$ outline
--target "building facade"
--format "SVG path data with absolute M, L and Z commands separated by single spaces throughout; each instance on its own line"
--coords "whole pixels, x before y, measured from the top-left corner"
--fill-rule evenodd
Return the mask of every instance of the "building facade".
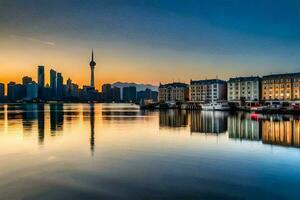
M 35 82 L 31 82 L 31 83 L 26 84 L 26 99 L 29 100 L 37 99 L 38 97 L 38 86 Z
M 256 76 L 254 77 L 242 77 L 230 78 L 227 84 L 227 93 L 228 101 L 231 102 L 238 102 L 242 100 L 253 102 L 251 101 L 259 101 L 261 96 L 260 81 L 261 81 L 260 77 Z
M 5 84 L 4 83 L 0 83 L 0 99 L 3 99 L 5 96 Z
M 51 69 L 50 72 L 50 80 L 51 96 L 52 98 L 56 98 L 57 84 L 57 74 L 55 70 Z
M 137 96 L 137 91 L 135 86 L 131 86 L 127 87 L 124 87 L 123 89 L 122 96 L 123 94 L 122 99 L 125 102 L 136 102 Z
M 227 86 L 226 81 L 221 80 L 217 79 L 211 79 L 207 80 L 191 80 L 190 83 L 190 101 L 197 102 L 209 103 L 210 102 L 221 101 L 226 100 L 227 92 Z
M 279 100 L 284 101 L 291 101 L 300 100 L 300 73 L 289 73 L 287 74 L 276 74 L 264 76 L 262 78 L 262 100 L 269 101 Z
M 61 99 L 63 96 L 63 77 L 61 73 L 57 73 L 57 88 L 56 93 L 57 99 Z
M 174 83 L 164 84 L 160 84 L 159 87 L 158 98 L 159 102 L 184 102 L 189 100 L 189 88 L 188 84 L 176 82 Z
M 40 87 L 44 87 L 45 83 L 45 79 L 44 66 L 38 66 L 38 86 Z

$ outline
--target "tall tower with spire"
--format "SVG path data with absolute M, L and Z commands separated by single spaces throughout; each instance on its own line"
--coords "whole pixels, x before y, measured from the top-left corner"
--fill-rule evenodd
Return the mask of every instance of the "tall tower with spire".
M 91 75 L 90 79 L 91 83 L 90 81 L 90 86 L 92 87 L 96 86 L 94 84 L 94 71 L 96 64 L 96 62 L 94 60 L 94 54 L 92 49 L 92 57 L 90 63 Z

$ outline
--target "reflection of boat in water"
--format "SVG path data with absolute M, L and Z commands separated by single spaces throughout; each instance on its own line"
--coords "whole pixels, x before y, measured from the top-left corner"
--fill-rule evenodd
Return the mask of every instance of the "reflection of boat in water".
M 212 103 L 204 104 L 202 106 L 202 110 L 206 110 L 215 111 L 213 110 L 220 111 L 229 111 L 231 109 L 228 103 L 226 102 L 210 102 Z

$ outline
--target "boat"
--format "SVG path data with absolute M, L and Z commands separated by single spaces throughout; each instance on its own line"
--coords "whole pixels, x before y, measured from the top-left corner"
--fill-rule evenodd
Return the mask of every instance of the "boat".
M 215 111 L 213 110 L 220 111 L 227 111 L 231 110 L 231 108 L 227 102 L 210 102 L 212 103 L 204 104 L 200 107 L 202 107 L 202 110 L 208 110 Z

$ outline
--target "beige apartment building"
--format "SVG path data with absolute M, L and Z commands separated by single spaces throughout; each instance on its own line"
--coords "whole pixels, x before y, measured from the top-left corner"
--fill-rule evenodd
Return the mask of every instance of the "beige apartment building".
M 158 96 L 159 102 L 184 102 L 189 100 L 189 88 L 188 84 L 176 82 L 172 83 L 166 84 L 160 84 L 159 88 L 159 92 Z
M 226 100 L 227 91 L 226 86 L 226 81 L 221 80 L 217 79 L 211 79 L 207 80 L 191 80 L 190 83 L 190 101 L 197 102 L 206 102 L 204 103 L 219 101 Z
M 280 100 L 291 101 L 300 100 L 300 73 L 289 73 L 285 74 L 276 74 L 264 76 L 262 78 L 262 100 L 270 100 L 268 101 L 276 100 Z

